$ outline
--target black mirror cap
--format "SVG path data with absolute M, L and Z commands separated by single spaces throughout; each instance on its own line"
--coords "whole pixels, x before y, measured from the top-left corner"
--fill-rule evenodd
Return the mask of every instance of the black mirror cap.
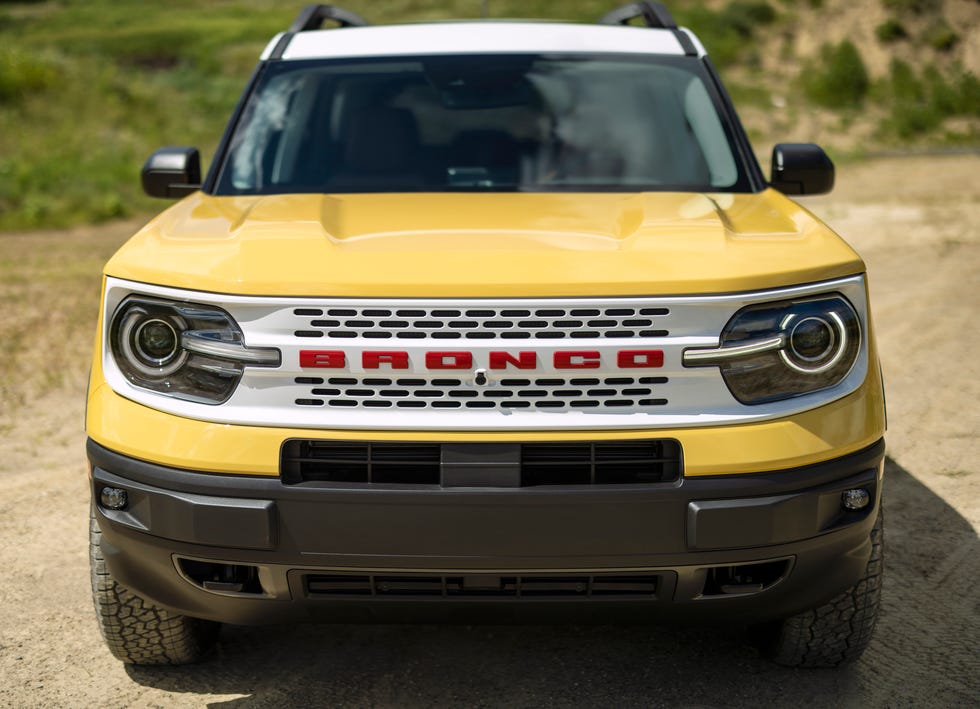
M 200 154 L 196 148 L 183 146 L 168 146 L 156 150 L 147 160 L 143 166 L 141 173 L 142 186 L 146 194 L 153 197 L 168 198 L 180 198 L 201 188 Z
M 772 154 L 771 180 L 770 186 L 788 195 L 815 195 L 829 193 L 834 186 L 835 174 L 835 165 L 820 146 L 810 143 L 782 143 L 774 146 Z

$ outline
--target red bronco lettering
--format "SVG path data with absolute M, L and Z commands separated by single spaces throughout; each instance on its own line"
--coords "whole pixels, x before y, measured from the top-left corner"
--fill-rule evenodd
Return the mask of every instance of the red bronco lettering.
M 431 351 L 424 353 L 426 370 L 474 369 L 475 361 L 473 353 L 466 351 Z M 504 370 L 510 367 L 522 370 L 537 369 L 539 362 L 537 353 L 532 351 L 509 352 L 503 351 L 492 351 L 488 353 L 489 370 Z M 615 367 L 622 369 L 647 368 L 661 368 L 664 362 L 663 350 L 623 350 L 616 352 Z M 597 351 L 581 351 L 564 350 L 554 352 L 552 362 L 554 369 L 595 369 L 601 367 L 601 353 Z M 362 351 L 361 356 L 361 367 L 366 370 L 388 367 L 394 370 L 410 368 L 410 360 L 408 351 Z M 316 368 L 347 369 L 348 358 L 343 351 L 323 350 L 300 350 L 299 360 L 301 368 Z

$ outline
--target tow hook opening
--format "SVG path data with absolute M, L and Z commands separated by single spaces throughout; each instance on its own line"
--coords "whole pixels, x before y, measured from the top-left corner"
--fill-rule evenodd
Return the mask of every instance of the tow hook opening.
M 771 587 L 787 575 L 790 565 L 790 559 L 747 564 L 713 567 L 708 569 L 701 597 L 741 595 L 758 593 Z
M 184 578 L 195 585 L 208 591 L 223 593 L 263 595 L 264 591 L 259 578 L 258 567 L 255 566 L 177 558 L 177 565 Z

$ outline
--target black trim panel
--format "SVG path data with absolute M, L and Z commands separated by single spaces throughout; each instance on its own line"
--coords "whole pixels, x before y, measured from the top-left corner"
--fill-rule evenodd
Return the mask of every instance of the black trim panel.
M 696 47 L 691 39 L 686 32 L 681 29 L 674 29 L 674 34 L 686 56 L 697 56 L 698 52 Z

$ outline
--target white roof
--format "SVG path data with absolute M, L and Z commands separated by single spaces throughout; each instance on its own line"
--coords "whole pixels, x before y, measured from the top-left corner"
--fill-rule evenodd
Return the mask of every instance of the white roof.
M 526 53 L 608 53 L 684 55 L 683 48 L 672 30 L 640 27 L 533 22 L 486 21 L 482 22 L 450 22 L 434 24 L 414 24 L 343 28 L 300 32 L 293 37 L 282 55 L 283 60 L 322 58 L 398 56 L 445 54 Z M 283 34 L 274 37 L 262 55 L 262 59 L 267 59 Z M 701 56 L 704 49 L 691 32 L 682 29 L 691 39 Z

